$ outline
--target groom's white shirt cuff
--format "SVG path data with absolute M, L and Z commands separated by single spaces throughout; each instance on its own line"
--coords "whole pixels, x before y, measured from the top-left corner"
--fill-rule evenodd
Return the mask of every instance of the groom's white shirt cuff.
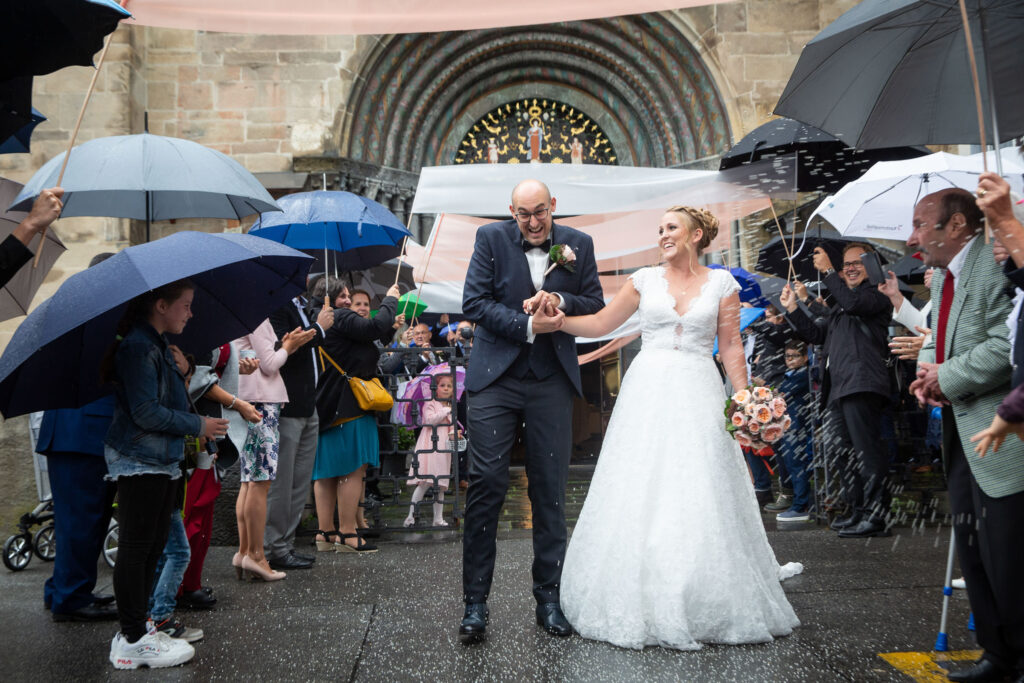
M 527 329 L 527 343 L 533 343 L 536 335 L 533 331 L 533 316 L 531 315 L 528 320 Z M 559 298 L 559 302 L 557 308 L 564 311 L 565 309 L 565 300 L 559 293 L 555 292 L 553 294 Z

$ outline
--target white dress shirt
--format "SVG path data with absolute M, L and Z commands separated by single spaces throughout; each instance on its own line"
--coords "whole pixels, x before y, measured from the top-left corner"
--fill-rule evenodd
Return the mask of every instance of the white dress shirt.
M 529 267 L 532 282 L 536 291 L 542 290 L 546 270 L 550 267 L 551 263 L 549 256 L 549 252 L 541 247 L 536 247 L 525 252 Z M 528 318 L 527 333 L 527 342 L 532 344 L 536 336 L 533 330 L 533 314 Z M 558 309 L 564 310 L 564 298 L 560 295 L 556 293 L 554 294 L 559 297 Z

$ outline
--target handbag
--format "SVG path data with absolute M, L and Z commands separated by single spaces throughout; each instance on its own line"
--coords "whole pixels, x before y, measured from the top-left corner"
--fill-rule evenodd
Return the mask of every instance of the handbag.
M 321 367 L 325 369 L 324 359 L 330 362 L 347 381 L 352 392 L 360 408 L 365 411 L 389 411 L 394 404 L 393 398 L 377 377 L 370 380 L 366 380 L 356 377 L 349 376 L 322 347 L 317 347 L 321 357 Z

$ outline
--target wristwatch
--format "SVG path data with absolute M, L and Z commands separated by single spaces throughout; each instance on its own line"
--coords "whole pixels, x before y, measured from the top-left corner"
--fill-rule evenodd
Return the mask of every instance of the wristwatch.
M 835 273 L 836 272 L 834 268 L 829 268 L 824 272 L 824 276 L 826 277 Z

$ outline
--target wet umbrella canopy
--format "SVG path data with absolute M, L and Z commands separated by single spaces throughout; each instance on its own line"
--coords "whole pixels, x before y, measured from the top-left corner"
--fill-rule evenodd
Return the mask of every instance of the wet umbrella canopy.
M 112 390 L 100 384 L 99 362 L 116 336 L 114 332 L 128 302 L 137 295 L 187 277 L 197 286 L 191 310 L 194 316 L 182 335 L 170 338 L 186 351 L 201 354 L 250 332 L 274 311 L 305 289 L 305 277 L 312 258 L 287 247 L 246 235 L 179 232 L 166 238 L 127 249 L 101 263 L 68 278 L 55 294 L 34 310 L 18 328 L 0 359 L 0 411 L 6 418 L 38 410 L 81 406 Z

